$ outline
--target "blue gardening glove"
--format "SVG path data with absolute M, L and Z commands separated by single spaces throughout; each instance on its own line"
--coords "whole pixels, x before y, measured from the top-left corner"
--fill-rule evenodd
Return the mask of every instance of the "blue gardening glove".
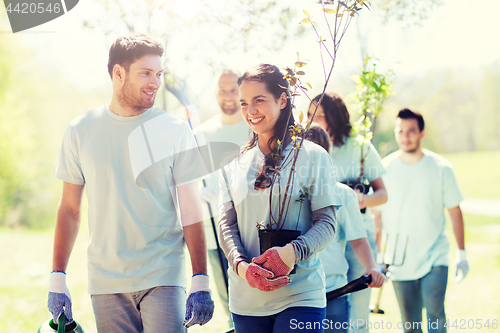
M 456 252 L 455 265 L 456 263 L 456 282 L 460 282 L 467 274 L 469 270 L 468 260 L 465 249 L 457 249 Z
M 191 287 L 186 305 L 186 313 L 184 323 L 184 327 L 188 328 L 196 324 L 203 325 L 211 320 L 214 310 L 214 303 L 211 298 L 211 291 L 209 287 L 209 279 L 207 275 L 199 274 L 193 276 Z
M 66 285 L 66 273 L 62 272 L 52 271 L 49 280 L 49 286 L 48 303 L 47 303 L 49 311 L 52 313 L 53 318 L 53 322 L 57 324 L 59 318 L 63 312 L 64 307 L 64 312 L 67 319 L 67 323 L 71 323 L 73 321 L 72 314 L 72 309 L 71 296 L 69 291 Z

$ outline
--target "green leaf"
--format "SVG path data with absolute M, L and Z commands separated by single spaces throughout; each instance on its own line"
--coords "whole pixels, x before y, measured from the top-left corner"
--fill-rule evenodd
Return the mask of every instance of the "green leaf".
M 305 72 L 301 71 L 298 71 L 297 70 L 296 75 L 305 75 Z
M 299 122 L 302 123 L 304 116 L 304 112 L 303 114 L 302 110 L 299 116 Z
M 309 18 L 305 18 L 299 23 L 310 23 L 311 22 Z
M 310 15 L 308 11 L 304 9 L 303 11 L 305 15 L 309 18 L 310 18 Z
M 336 11 L 332 9 L 328 8 L 323 8 L 322 10 L 327 13 L 329 14 L 333 14 L 337 12 Z
M 295 66 L 298 67 L 302 67 L 306 65 L 307 64 L 306 62 L 298 61 L 296 63 L 295 61 Z

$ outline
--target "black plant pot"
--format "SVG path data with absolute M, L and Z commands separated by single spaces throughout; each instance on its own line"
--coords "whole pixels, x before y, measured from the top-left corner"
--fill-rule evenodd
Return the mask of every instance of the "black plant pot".
M 356 180 L 347 180 L 342 182 L 344 184 L 348 186 L 354 190 L 359 190 L 359 192 L 367 195 L 371 187 L 369 183 L 365 181 L 361 180 L 362 181 Z M 359 210 L 361 213 L 365 213 L 367 208 L 363 208 Z
M 268 229 L 262 229 L 258 230 L 259 235 L 260 251 L 261 255 L 270 248 L 277 246 L 284 246 L 297 238 L 302 233 L 298 230 L 282 229 L 278 230 Z M 295 273 L 297 267 L 294 267 L 290 274 Z

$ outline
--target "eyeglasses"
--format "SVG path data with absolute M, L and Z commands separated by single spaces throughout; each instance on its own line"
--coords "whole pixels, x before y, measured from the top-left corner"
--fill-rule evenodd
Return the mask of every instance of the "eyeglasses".
M 254 189 L 256 190 L 269 188 L 273 182 L 273 177 L 275 174 L 275 169 L 274 162 L 272 158 L 266 157 L 268 158 L 265 158 L 261 167 L 261 169 L 256 175 L 256 180 L 254 185 Z
M 272 179 L 267 173 L 267 169 L 266 167 L 266 171 L 261 172 L 257 174 L 255 182 L 254 187 L 255 190 L 266 189 L 270 187 L 272 183 Z

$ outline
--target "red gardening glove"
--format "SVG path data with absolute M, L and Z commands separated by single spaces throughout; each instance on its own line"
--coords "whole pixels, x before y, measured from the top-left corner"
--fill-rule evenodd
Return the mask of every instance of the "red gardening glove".
M 262 291 L 272 291 L 281 288 L 285 286 L 291 282 L 288 277 L 281 277 L 275 278 L 273 273 L 253 263 L 248 263 L 243 261 L 238 264 L 237 271 L 239 276 L 246 279 L 248 283 L 252 288 L 256 288 Z
M 282 276 L 287 276 L 292 271 L 295 264 L 296 258 L 294 246 L 290 243 L 282 247 L 273 247 L 267 250 L 261 255 L 258 257 L 252 259 L 253 263 L 258 264 L 270 271 L 277 277 Z

